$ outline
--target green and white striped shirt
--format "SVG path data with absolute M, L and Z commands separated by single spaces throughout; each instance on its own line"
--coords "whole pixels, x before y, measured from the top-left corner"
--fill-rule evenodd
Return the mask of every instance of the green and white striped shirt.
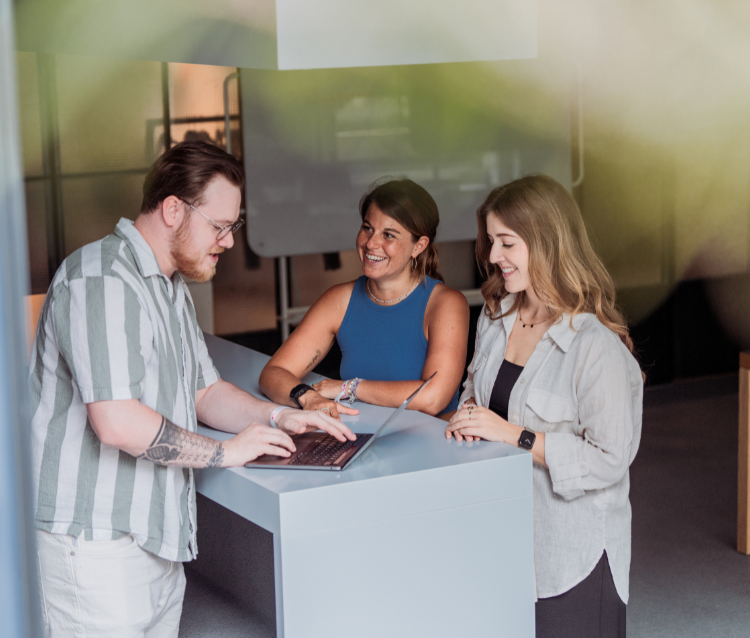
M 162 273 L 151 248 L 129 220 L 120 219 L 114 234 L 77 250 L 66 259 L 54 277 L 42 311 L 34 343 L 30 367 L 30 388 L 32 403 L 32 444 L 36 501 L 35 526 L 52 533 L 78 535 L 84 530 L 87 540 L 109 540 L 130 533 L 142 548 L 170 561 L 188 561 L 197 556 L 195 490 L 192 470 L 158 465 L 101 443 L 87 418 L 86 404 L 97 401 L 137 399 L 179 426 L 194 432 L 197 428 L 195 392 L 216 382 L 220 378 L 209 356 L 187 286 L 177 271 L 170 280 Z

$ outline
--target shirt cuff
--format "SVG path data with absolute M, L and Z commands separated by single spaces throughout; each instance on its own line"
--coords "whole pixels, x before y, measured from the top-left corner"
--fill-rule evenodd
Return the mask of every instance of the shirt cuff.
M 553 491 L 566 500 L 572 500 L 583 495 L 584 491 L 582 484 L 583 477 L 589 474 L 590 468 L 587 462 L 578 459 L 578 441 L 575 435 L 568 433 L 545 433 L 545 462 L 549 469 Z
M 473 384 L 468 384 L 460 395 L 459 399 L 458 406 L 462 406 L 463 402 L 470 398 L 475 398 L 474 389 Z
M 221 378 L 218 372 L 214 366 L 209 369 L 205 370 L 204 374 L 198 376 L 197 380 L 196 389 L 201 390 L 210 386 L 217 382 Z
M 87 404 L 102 401 L 139 399 L 141 396 L 141 390 L 140 383 L 127 386 L 121 386 L 94 388 L 79 388 L 79 394 L 83 403 Z

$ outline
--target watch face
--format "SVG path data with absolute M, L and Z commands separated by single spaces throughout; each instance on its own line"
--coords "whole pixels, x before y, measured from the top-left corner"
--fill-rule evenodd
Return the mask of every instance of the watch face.
M 527 450 L 531 450 L 534 444 L 536 438 L 536 434 L 528 430 L 524 430 L 521 434 L 519 438 L 519 447 Z

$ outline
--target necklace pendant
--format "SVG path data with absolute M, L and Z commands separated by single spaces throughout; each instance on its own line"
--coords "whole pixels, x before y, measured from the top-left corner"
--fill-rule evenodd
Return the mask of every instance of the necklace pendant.
M 518 315 L 518 321 L 522 323 L 522 327 L 525 329 L 527 327 L 533 328 L 535 324 L 528 324 L 524 323 L 524 322 L 521 315 L 520 309 L 519 307 L 517 317 Z

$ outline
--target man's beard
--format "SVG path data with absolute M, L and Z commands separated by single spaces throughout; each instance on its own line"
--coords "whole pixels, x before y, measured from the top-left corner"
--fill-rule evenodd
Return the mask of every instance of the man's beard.
M 176 232 L 170 248 L 172 258 L 177 270 L 184 276 L 197 282 L 207 282 L 215 275 L 216 269 L 215 264 L 205 265 L 205 259 L 209 253 L 202 253 L 192 246 L 189 233 L 190 217 L 186 217 Z M 209 252 L 218 254 L 224 251 L 224 248 L 218 248 Z

